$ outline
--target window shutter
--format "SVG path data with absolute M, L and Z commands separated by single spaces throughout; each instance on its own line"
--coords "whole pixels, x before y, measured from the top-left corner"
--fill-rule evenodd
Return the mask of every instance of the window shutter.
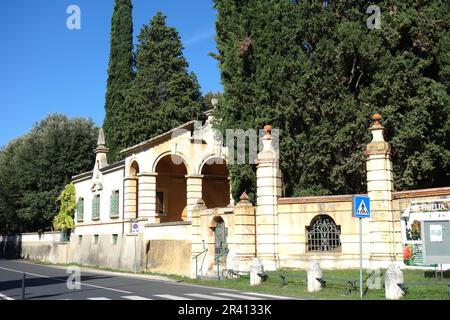
M 84 212 L 84 200 L 83 198 L 79 198 L 78 200 L 77 207 L 77 220 L 81 221 L 83 220 Z
M 110 202 L 110 216 L 113 217 L 117 217 L 119 214 L 119 192 L 117 191 L 113 191 L 111 195 Z

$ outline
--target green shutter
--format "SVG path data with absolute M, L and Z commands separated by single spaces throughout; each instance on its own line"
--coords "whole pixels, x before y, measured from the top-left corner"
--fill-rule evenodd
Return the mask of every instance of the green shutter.
M 92 201 L 92 219 L 99 219 L 100 211 L 100 197 L 99 195 L 95 195 Z
M 119 214 L 119 192 L 117 191 L 113 191 L 111 195 L 110 202 L 110 216 L 113 217 L 117 217 Z
M 79 221 L 83 221 L 84 211 L 84 200 L 83 198 L 79 198 L 77 204 L 77 220 Z

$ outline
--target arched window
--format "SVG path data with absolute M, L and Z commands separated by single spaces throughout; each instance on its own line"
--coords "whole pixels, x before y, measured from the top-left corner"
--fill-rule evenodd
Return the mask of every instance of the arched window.
M 341 250 L 341 243 L 340 238 L 341 230 L 340 226 L 336 225 L 334 221 L 330 216 L 326 215 L 318 215 L 311 220 L 310 226 L 306 226 L 307 240 L 308 238 L 307 247 L 307 251 L 312 252 L 335 252 Z

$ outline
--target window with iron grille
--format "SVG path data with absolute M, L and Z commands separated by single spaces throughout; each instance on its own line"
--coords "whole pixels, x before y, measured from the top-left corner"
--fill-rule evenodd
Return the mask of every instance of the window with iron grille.
M 98 220 L 100 217 L 100 195 L 94 195 L 94 197 L 92 201 L 92 219 L 94 220 Z
M 84 200 L 83 198 L 79 198 L 77 202 L 77 209 L 76 207 L 77 215 L 77 221 L 83 221 L 84 211 Z
M 110 202 L 110 217 L 113 218 L 117 218 L 119 215 L 119 191 L 117 190 L 112 192 Z
M 341 227 L 335 224 L 334 220 L 330 216 L 326 215 L 318 215 L 311 220 L 310 226 L 306 226 L 307 240 L 308 238 L 307 247 L 307 252 L 339 252 L 341 249 L 341 240 L 340 242 Z

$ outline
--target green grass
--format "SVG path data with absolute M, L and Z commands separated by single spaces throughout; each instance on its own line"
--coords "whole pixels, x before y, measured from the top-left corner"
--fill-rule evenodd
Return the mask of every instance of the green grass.
M 359 300 L 359 269 L 339 270 L 323 270 L 323 279 L 327 281 L 326 286 L 320 292 L 314 293 L 308 293 L 306 283 L 306 270 L 285 269 L 275 272 L 267 272 L 268 279 L 259 286 L 249 286 L 249 276 L 242 276 L 237 279 L 212 280 L 200 279 L 189 279 L 181 277 L 175 277 L 186 282 L 208 286 L 236 289 L 242 291 L 249 291 L 287 296 L 315 299 Z M 449 279 L 436 279 L 432 276 L 426 277 L 424 271 L 416 270 L 403 270 L 404 277 L 404 281 L 408 287 L 408 293 L 402 299 L 422 300 L 427 299 L 437 300 L 448 299 L 448 287 Z M 376 300 L 385 299 L 385 293 L 383 287 L 384 279 L 382 275 L 381 280 L 381 289 L 373 289 L 366 292 L 363 299 L 368 300 Z M 347 280 L 355 280 L 358 287 L 358 289 L 350 294 L 346 293 Z M 281 288 L 280 273 L 286 276 L 287 284 Z M 371 274 L 363 273 L 363 279 Z M 363 281 L 363 288 L 366 289 L 366 285 Z M 414 283 L 420 283 L 420 286 Z M 437 282 L 439 284 L 431 284 Z
M 268 279 L 259 286 L 250 286 L 249 276 L 245 275 L 235 279 L 225 279 L 221 280 L 207 279 L 192 279 L 185 277 L 174 275 L 149 272 L 141 272 L 137 274 L 143 274 L 163 276 L 177 281 L 207 286 L 234 289 L 242 291 L 248 291 L 278 295 L 314 299 L 351 300 L 359 300 L 359 269 L 333 270 L 323 270 L 323 279 L 327 282 L 325 287 L 320 292 L 314 293 L 308 293 L 306 283 L 306 271 L 295 269 L 281 269 L 283 270 L 267 272 Z M 448 290 L 448 285 L 450 281 L 448 273 L 444 279 L 434 278 L 434 271 L 414 270 L 403 270 L 404 280 L 408 288 L 408 293 L 401 299 L 406 300 L 445 300 L 449 299 Z M 383 287 L 385 270 L 382 270 L 381 281 L 381 289 L 375 289 L 367 290 L 363 298 L 365 300 L 385 300 L 385 293 Z M 57 264 L 61 266 L 68 266 L 70 265 L 95 269 L 104 271 L 117 272 L 132 274 L 132 272 L 101 266 L 87 266 L 71 263 L 73 264 Z M 355 280 L 358 287 L 358 289 L 349 294 L 346 291 L 348 280 Z M 280 274 L 286 276 L 287 284 L 281 287 Z M 38 261 L 31 262 L 47 265 L 55 265 L 55 264 Z M 363 280 L 371 274 L 363 272 Z M 363 281 L 363 288 L 366 289 L 366 283 Z

